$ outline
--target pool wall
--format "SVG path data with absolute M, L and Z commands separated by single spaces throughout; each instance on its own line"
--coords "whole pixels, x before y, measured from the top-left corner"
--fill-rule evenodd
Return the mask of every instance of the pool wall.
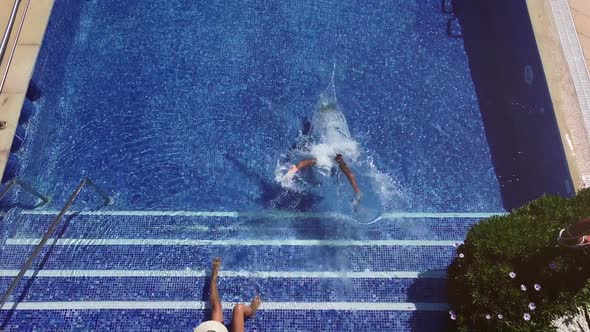
M 496 173 L 500 183 L 505 208 L 509 210 L 516 208 L 546 193 L 567 196 L 571 196 L 575 192 L 546 79 L 525 0 L 515 1 L 511 0 L 477 1 L 454 0 L 453 5 L 455 15 L 459 18 L 472 77 L 476 88 L 480 107 Z
M 59 94 L 55 92 L 62 90 L 66 68 L 65 64 L 70 50 L 75 42 L 80 23 L 80 15 L 83 3 L 76 1 L 56 1 L 47 28 L 48 33 L 44 37 L 43 44 L 38 55 L 37 61 L 31 81 L 42 97 L 36 101 L 26 101 L 23 108 L 29 113 L 39 117 L 47 109 L 46 105 L 63 104 Z M 35 119 L 30 122 L 36 126 L 30 130 L 35 134 L 35 139 L 25 141 L 23 146 L 28 155 L 21 167 L 30 169 L 29 174 L 41 174 L 38 169 L 46 166 L 45 154 L 41 151 L 48 149 L 46 145 L 33 143 L 38 142 L 46 142 L 51 145 L 50 135 L 51 131 L 61 130 L 53 124 L 47 124 Z M 44 179 L 31 179 L 31 183 L 43 183 Z M 60 156 L 54 155 L 49 158 L 60 158 Z M 58 188 L 68 190 L 73 188 Z

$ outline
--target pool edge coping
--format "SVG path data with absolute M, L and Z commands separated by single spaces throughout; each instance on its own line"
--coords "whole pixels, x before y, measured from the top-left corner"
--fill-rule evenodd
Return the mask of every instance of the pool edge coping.
M 0 120 L 8 122 L 6 129 L 0 131 L 0 173 L 3 179 L 16 131 L 30 81 L 32 77 L 41 45 L 43 40 L 55 0 L 31 0 L 28 11 L 24 2 L 19 6 L 14 27 L 10 36 L 7 55 L 0 64 L 0 72 L 3 73 L 6 67 L 15 37 L 24 12 L 28 12 L 23 22 L 22 31 L 17 41 L 14 53 L 14 58 L 9 69 L 4 89 L 0 95 Z M 10 0 L 0 4 L 0 9 L 11 8 L 13 4 Z M 1 17 L 0 26 L 3 32 L 9 18 Z
M 576 30 L 571 15 L 571 9 L 567 0 L 526 0 L 528 10 L 552 103 L 571 179 L 574 186 L 574 192 L 590 186 L 590 120 L 588 116 L 590 109 L 585 110 L 586 106 L 580 95 L 584 93 L 590 96 L 590 87 L 581 86 L 579 78 L 574 75 L 585 75 L 584 79 L 590 81 L 587 68 L 584 62 L 585 72 L 580 72 L 580 68 L 572 68 L 571 63 L 579 59 L 572 58 L 572 54 L 581 54 L 582 50 L 576 35 Z M 563 38 L 570 38 L 567 45 Z M 564 32 L 564 27 L 570 30 Z M 574 36 L 570 35 L 573 29 Z M 588 113 L 585 119 L 584 113 Z

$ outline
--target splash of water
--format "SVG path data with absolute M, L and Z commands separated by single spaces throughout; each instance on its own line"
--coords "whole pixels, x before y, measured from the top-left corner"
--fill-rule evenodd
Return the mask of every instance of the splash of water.
M 345 116 L 341 111 L 341 107 L 338 103 L 334 82 L 335 66 L 334 64 L 331 80 L 328 86 L 321 95 L 312 119 L 310 133 L 311 139 L 308 146 L 310 154 L 316 161 L 316 166 L 322 171 L 324 175 L 328 175 L 331 169 L 336 166 L 334 158 L 340 154 L 353 161 L 357 161 L 359 154 L 359 147 L 357 142 L 352 139 Z
M 323 203 L 325 209 L 332 211 L 350 210 L 350 196 L 354 195 L 347 182 L 346 178 L 341 174 L 335 159 L 338 154 L 342 155 L 346 163 L 352 168 L 364 198 L 359 214 L 364 214 L 363 219 L 372 219 L 379 215 L 383 210 L 392 208 L 404 198 L 403 192 L 392 176 L 379 170 L 375 165 L 371 152 L 362 150 L 361 146 L 351 135 L 346 118 L 338 101 L 334 81 L 334 69 L 331 80 L 327 87 L 321 94 L 312 117 L 309 131 L 300 133 L 297 142 L 290 151 L 283 156 L 277 163 L 275 171 L 275 180 L 285 188 L 298 191 L 315 189 L 323 197 L 333 199 L 325 199 Z M 296 173 L 293 177 L 286 175 L 289 169 L 302 159 L 316 159 L 316 164 L 314 169 Z

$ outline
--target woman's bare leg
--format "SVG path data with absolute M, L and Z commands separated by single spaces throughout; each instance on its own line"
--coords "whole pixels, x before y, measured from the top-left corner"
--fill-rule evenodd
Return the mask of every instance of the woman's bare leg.
M 590 234 L 590 218 L 584 218 L 572 224 L 568 227 L 568 232 L 571 237 L 580 237 L 580 238 L 584 235 Z
M 223 323 L 223 311 L 221 303 L 217 286 L 218 274 L 221 263 L 221 258 L 217 256 L 214 260 L 212 264 L 212 272 L 210 288 L 210 302 L 212 313 L 211 320 L 217 321 Z
M 232 332 L 243 332 L 245 331 L 244 327 L 246 319 L 254 316 L 262 301 L 258 294 L 252 301 L 250 305 L 240 304 L 236 305 L 233 310 Z

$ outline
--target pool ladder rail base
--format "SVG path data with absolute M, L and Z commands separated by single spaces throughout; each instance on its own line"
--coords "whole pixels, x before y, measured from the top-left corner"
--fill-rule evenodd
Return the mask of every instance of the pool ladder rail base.
M 6 196 L 10 191 L 18 185 L 24 190 L 37 197 L 42 201 L 37 204 L 32 209 L 37 208 L 50 202 L 51 198 L 48 196 L 42 194 L 31 186 L 31 185 L 24 181 L 19 179 L 14 179 L 9 181 L 2 191 L 0 193 L 0 200 Z
M 113 199 L 108 193 L 99 188 L 90 178 L 83 178 L 72 193 L 70 197 L 57 216 L 56 216 L 38 244 L 22 266 L 17 275 L 12 281 L 10 285 L 0 300 L 0 309 L 2 309 L 22 279 L 55 231 L 59 223 L 74 203 L 76 199 L 84 188 L 87 185 L 93 188 L 104 200 L 104 204 L 98 208 L 113 204 Z M 4 192 L 8 192 L 14 185 L 19 184 L 22 186 L 23 181 L 16 181 L 5 188 Z M 33 189 L 32 192 L 39 197 L 47 198 Z M 16 300 L 12 309 L 13 309 L 19 304 Z M 29 185 L 27 189 L 32 189 Z M 22 188 L 26 188 L 27 184 Z

